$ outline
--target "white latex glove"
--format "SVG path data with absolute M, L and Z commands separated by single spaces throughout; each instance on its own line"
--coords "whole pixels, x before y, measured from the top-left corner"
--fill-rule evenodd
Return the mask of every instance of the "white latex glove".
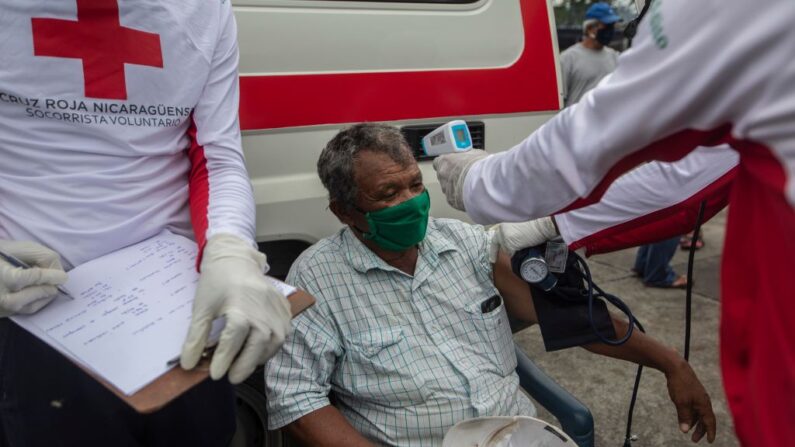
M 466 175 L 473 164 L 489 156 L 489 154 L 483 150 L 473 149 L 468 151 L 442 155 L 435 158 L 433 162 L 433 166 L 436 172 L 442 190 L 446 197 L 448 203 L 453 207 L 461 211 L 465 211 L 464 198 L 463 198 Z
M 0 240 L 0 251 L 16 258 L 32 267 L 28 269 L 17 268 L 0 258 L 0 317 L 5 317 L 16 314 L 31 314 L 38 311 L 54 299 L 58 293 L 56 286 L 65 283 L 67 279 L 67 275 L 64 271 L 57 253 L 37 243 L 26 241 L 18 241 Z
M 553 221 L 552 217 L 545 217 L 530 221 L 518 223 L 501 223 L 491 228 L 490 259 L 492 263 L 496 262 L 498 252 L 501 250 L 507 253 L 510 257 L 520 250 L 542 244 L 558 237 L 558 232 Z
M 265 363 L 281 346 L 291 327 L 291 314 L 288 301 L 266 278 L 263 273 L 266 265 L 266 257 L 240 238 L 227 234 L 219 234 L 209 239 L 204 250 L 190 328 L 181 354 L 181 367 L 191 369 L 198 363 L 206 346 L 213 320 L 223 315 L 226 321 L 212 359 L 209 373 L 213 379 L 218 380 L 228 372 L 230 381 L 234 384 L 242 382 L 260 365 Z

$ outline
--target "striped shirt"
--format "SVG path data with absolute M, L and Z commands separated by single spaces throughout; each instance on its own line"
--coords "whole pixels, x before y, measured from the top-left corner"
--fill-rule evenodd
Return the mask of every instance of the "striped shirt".
M 299 257 L 290 272 L 287 281 L 314 294 L 318 303 L 294 321 L 294 330 L 281 350 L 265 367 L 270 429 L 277 429 L 329 404 L 329 393 L 334 392 L 337 407 L 356 430 L 373 442 L 386 445 L 419 446 L 440 445 L 446 431 L 460 420 L 487 415 L 535 415 L 535 407 L 519 389 L 513 341 L 504 305 L 484 314 L 480 304 L 498 293 L 492 281 L 492 266 L 488 258 L 489 237 L 482 227 L 445 219 L 431 219 L 425 240 L 421 244 L 414 276 L 409 275 L 387 264 L 365 246 L 347 228 L 317 243 Z

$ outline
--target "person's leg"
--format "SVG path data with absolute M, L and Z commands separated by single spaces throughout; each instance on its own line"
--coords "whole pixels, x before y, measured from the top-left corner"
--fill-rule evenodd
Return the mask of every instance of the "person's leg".
M 670 262 L 674 255 L 678 246 L 679 238 L 677 237 L 648 245 L 647 263 L 643 272 L 643 279 L 644 283 L 651 286 L 664 287 L 670 286 L 676 279 L 676 275 L 670 265 Z
M 232 387 L 226 382 L 204 382 L 159 412 L 142 416 L 59 353 L 7 319 L 0 319 L 0 419 L 6 439 L 2 447 L 77 446 L 111 445 L 115 447 L 168 445 L 225 446 L 234 434 L 235 418 L 234 396 Z M 187 438 L 188 443 L 173 441 Z
M 12 447 L 113 445 L 126 447 L 142 445 L 136 435 L 138 430 L 136 413 L 109 391 L 55 350 L 7 319 L 0 319 L 0 386 L 0 419 L 5 432 L 6 442 L 4 446 Z
M 145 446 L 152 447 L 190 446 L 195 447 L 227 447 L 235 433 L 236 423 L 235 398 L 233 387 L 225 377 L 219 381 L 207 379 L 161 410 L 147 418 L 146 427 L 147 432 Z
M 644 274 L 648 260 L 649 246 L 645 245 L 638 248 L 635 261 L 634 266 L 632 270 L 638 275 L 642 277 L 644 276 Z
M 5 426 L 6 422 L 3 415 L 7 405 L 8 398 L 5 391 L 4 378 L 4 373 L 2 366 L 5 362 L 5 352 L 7 344 L 7 336 L 8 328 L 7 323 L 3 322 L 7 319 L 0 319 L 0 446 L 6 446 L 10 445 L 10 439 L 6 434 Z

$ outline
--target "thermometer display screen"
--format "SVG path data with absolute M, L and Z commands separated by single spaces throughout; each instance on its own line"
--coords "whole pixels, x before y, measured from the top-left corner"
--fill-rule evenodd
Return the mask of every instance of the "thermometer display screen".
M 463 130 L 461 129 L 457 129 L 455 132 L 455 136 L 456 140 L 461 141 L 465 141 L 466 138 Z

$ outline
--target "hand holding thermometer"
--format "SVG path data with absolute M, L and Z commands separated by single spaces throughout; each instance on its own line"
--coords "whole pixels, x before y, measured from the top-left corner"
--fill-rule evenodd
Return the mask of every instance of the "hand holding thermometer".
M 467 124 L 462 120 L 455 120 L 447 123 L 432 131 L 422 139 L 422 147 L 426 155 L 433 156 L 458 152 L 463 152 L 472 149 L 472 139 Z

